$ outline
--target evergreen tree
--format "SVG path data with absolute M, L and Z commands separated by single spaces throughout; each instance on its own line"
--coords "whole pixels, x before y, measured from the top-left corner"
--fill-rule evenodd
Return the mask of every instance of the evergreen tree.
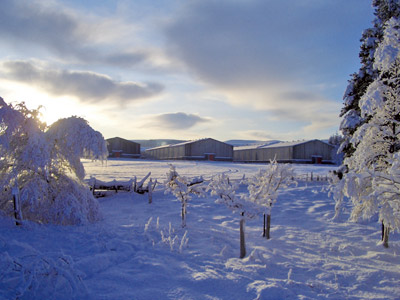
M 375 52 L 379 44 L 383 37 L 384 25 L 391 17 L 400 17 L 400 5 L 399 0 L 373 0 L 372 4 L 375 9 L 374 16 L 373 27 L 368 29 L 363 32 L 361 40 L 360 54 L 359 54 L 361 65 L 359 72 L 352 75 L 344 95 L 344 104 L 340 116 L 343 117 L 340 127 L 344 138 L 339 151 L 344 153 L 344 157 L 350 157 L 354 153 L 356 146 L 351 141 L 352 136 L 359 126 L 361 126 L 368 118 L 368 116 L 361 116 L 361 111 L 359 103 L 360 99 L 365 93 L 368 87 L 379 75 L 377 70 L 374 66 L 374 60 Z
M 336 198 L 341 203 L 343 196 L 349 197 L 353 204 L 352 217 L 355 220 L 361 217 L 368 218 L 378 213 L 383 226 L 383 237 L 384 245 L 388 247 L 388 237 L 390 229 L 400 230 L 400 207 L 396 189 L 400 181 L 399 174 L 393 169 L 399 156 L 400 144 L 400 20 L 394 17 L 384 23 L 383 35 L 378 46 L 375 50 L 373 67 L 377 76 L 368 86 L 364 94 L 359 100 L 358 105 L 360 110 L 359 114 L 363 121 L 354 131 L 349 142 L 355 147 L 352 155 L 345 158 L 344 163 L 348 167 L 348 172 L 344 174 L 343 180 L 340 184 L 342 191 L 337 190 Z

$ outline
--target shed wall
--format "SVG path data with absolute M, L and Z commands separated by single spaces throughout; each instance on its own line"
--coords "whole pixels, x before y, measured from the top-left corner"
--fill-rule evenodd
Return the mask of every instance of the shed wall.
M 276 148 L 250 149 L 242 150 L 234 150 L 234 161 L 257 162 L 267 162 L 275 158 L 279 161 L 287 161 L 293 159 L 293 147 L 278 147 Z
M 150 149 L 146 151 L 146 156 L 150 158 L 157 159 L 167 159 L 165 160 L 174 159 L 183 159 L 185 155 L 185 148 L 184 144 L 179 146 L 174 146 L 158 148 L 154 149 Z
M 318 156 L 322 157 L 322 160 L 330 160 L 332 159 L 332 155 L 333 147 L 327 144 L 317 140 L 315 140 L 306 143 L 294 146 L 293 157 L 294 159 L 307 160 L 311 159 L 314 156 Z
M 332 156 L 333 146 L 317 140 L 306 142 L 300 144 L 277 147 L 271 147 L 248 149 L 234 150 L 234 161 L 251 162 L 267 162 L 276 158 L 277 161 L 286 162 L 296 162 L 294 161 L 312 162 L 312 156 L 321 156 L 323 161 L 332 161 Z
M 186 145 L 186 156 L 194 158 L 201 158 L 205 159 L 207 154 L 211 154 L 215 155 L 215 159 L 220 160 L 232 160 L 233 156 L 233 146 L 211 139 L 202 140 L 193 142 Z
M 148 149 L 146 152 L 146 156 L 150 158 L 157 159 L 167 159 L 165 160 L 174 159 L 207 159 L 208 155 L 212 154 L 216 160 L 232 160 L 233 156 L 233 146 L 211 139 L 206 139 L 204 140 L 195 141 L 179 145 L 175 145 L 152 149 Z
M 122 156 L 140 156 L 140 144 L 127 140 L 120 138 L 109 138 L 111 139 L 107 139 L 107 147 L 110 154 L 112 154 L 114 150 L 115 151 L 122 151 Z

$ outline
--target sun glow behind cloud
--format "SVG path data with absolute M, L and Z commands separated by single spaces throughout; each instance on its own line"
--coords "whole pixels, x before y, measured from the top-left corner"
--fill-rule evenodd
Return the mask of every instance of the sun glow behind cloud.
M 40 107 L 40 111 L 42 116 L 42 121 L 49 125 L 61 118 L 66 118 L 72 116 L 79 116 L 87 119 L 93 117 L 92 110 L 88 107 L 83 105 L 78 101 L 72 97 L 67 96 L 59 97 L 51 96 L 29 85 L 12 82 L 13 81 L 0 80 L 0 86 L 1 84 L 0 92 L 7 103 L 16 103 L 25 102 L 25 103 L 29 109 L 36 109 Z

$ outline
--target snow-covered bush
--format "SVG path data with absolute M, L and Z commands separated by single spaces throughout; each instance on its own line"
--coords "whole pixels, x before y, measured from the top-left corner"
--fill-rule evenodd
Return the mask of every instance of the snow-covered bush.
M 179 175 L 176 170 L 175 166 L 170 163 L 170 168 L 167 174 L 167 178 L 164 183 L 166 187 L 165 193 L 172 193 L 181 203 L 181 207 L 182 227 L 186 227 L 186 222 L 187 206 L 188 202 L 193 197 L 190 195 L 194 194 L 198 196 L 203 196 L 204 192 L 203 188 L 198 186 L 197 185 L 203 182 L 202 178 L 196 178 L 190 181 L 187 177 Z
M 236 193 L 239 187 L 240 181 L 231 181 L 226 174 L 223 173 L 213 176 L 207 188 L 208 191 L 211 191 L 211 195 L 215 195 L 219 197 L 216 201 L 216 203 L 222 203 L 224 204 L 233 211 L 240 214 L 240 258 L 244 258 L 246 254 L 245 239 L 245 219 L 250 219 L 255 217 L 257 209 L 255 208 L 253 203 L 245 200 L 245 198 L 236 196 Z
M 292 168 L 289 164 L 279 164 L 276 160 L 272 160 L 265 169 L 261 170 L 247 181 L 249 195 L 246 196 L 248 200 L 253 202 L 264 208 L 264 217 L 263 236 L 269 239 L 270 237 L 270 229 L 271 213 L 272 207 L 277 200 L 279 189 L 286 188 L 289 186 L 298 183 L 294 180 L 295 174 Z
M 23 218 L 42 223 L 66 224 L 77 224 L 96 221 L 99 217 L 98 204 L 83 181 L 85 173 L 80 158 L 105 159 L 108 153 L 105 141 L 102 134 L 92 129 L 84 119 L 77 117 L 61 119 L 48 127 L 39 120 L 39 110 L 30 110 L 22 103 L 16 105 L 8 104 L 0 97 L 0 184 L 2 188 L 0 192 L 0 209 L 9 215 L 13 214 L 14 208 L 12 191 L 18 190 Z

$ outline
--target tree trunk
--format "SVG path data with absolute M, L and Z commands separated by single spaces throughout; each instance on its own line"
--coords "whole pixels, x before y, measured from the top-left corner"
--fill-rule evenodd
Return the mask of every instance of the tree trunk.
M 152 199 L 153 183 L 151 177 L 150 180 L 148 184 L 148 203 L 150 204 L 152 203 Z
M 186 227 L 186 204 L 184 201 L 182 204 L 181 218 L 182 216 L 182 228 Z
M 388 245 L 389 238 L 390 228 L 387 226 L 385 226 L 384 229 L 383 244 L 383 245 L 385 248 L 389 248 L 389 243 Z
M 263 217 L 263 237 L 266 237 L 266 215 L 264 212 Z
M 271 216 L 269 213 L 267 216 L 267 223 L 266 234 L 266 238 L 269 239 L 270 239 L 270 228 L 271 220 Z
M 19 195 L 14 193 L 13 194 L 13 198 L 14 210 L 14 214 L 16 225 L 18 226 L 22 225 L 22 217 L 20 205 L 19 199 Z
M 245 238 L 245 231 L 244 233 L 245 222 L 244 218 L 241 218 L 240 223 L 240 258 L 244 258 L 246 255 Z

